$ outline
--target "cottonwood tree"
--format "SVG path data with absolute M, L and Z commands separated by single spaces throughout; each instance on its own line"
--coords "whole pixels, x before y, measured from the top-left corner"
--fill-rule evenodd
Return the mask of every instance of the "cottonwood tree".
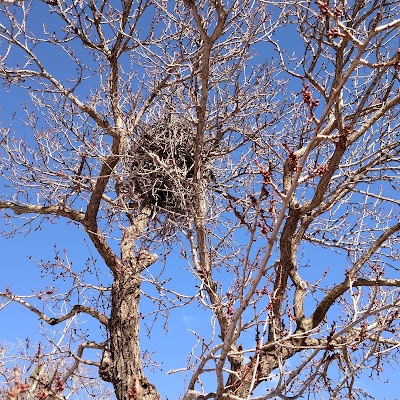
M 9 358 L 2 364 L 11 386 L 6 389 L 8 398 L 63 398 L 79 392 L 81 398 L 102 395 L 87 390 L 91 369 L 98 369 L 101 380 L 110 382 L 117 399 L 160 399 L 165 388 L 145 375 L 146 349 L 140 348 L 140 327 L 153 317 L 174 318 L 194 303 L 209 332 L 193 332 L 193 348 L 172 373 L 183 374 L 180 392 L 186 398 L 240 399 L 297 398 L 369 398 L 359 381 L 367 373 L 378 377 L 386 363 L 396 367 L 399 325 L 398 235 L 400 224 L 398 219 L 399 101 L 399 6 L 397 1 L 224 1 L 216 0 L 70 1 L 17 1 L 0 5 L 1 71 L 3 105 L 18 94 L 20 107 L 9 121 L 2 120 L 0 164 L 2 188 L 0 206 L 8 235 L 34 233 L 39 226 L 44 231 L 48 223 L 72 223 L 83 231 L 98 255 L 74 263 L 56 246 L 54 260 L 36 262 L 44 275 L 54 277 L 54 284 L 36 292 L 17 293 L 4 282 L 0 294 L 4 307 L 13 302 L 38 315 L 43 327 L 61 327 L 57 339 L 48 338 L 47 351 L 24 344 L 28 365 L 11 358 L 17 368 L 12 377 Z M 182 284 L 178 276 L 189 271 L 192 275 L 192 288 Z M 97 320 L 97 324 L 84 325 L 87 318 Z M 35 369 L 43 372 L 24 380 Z

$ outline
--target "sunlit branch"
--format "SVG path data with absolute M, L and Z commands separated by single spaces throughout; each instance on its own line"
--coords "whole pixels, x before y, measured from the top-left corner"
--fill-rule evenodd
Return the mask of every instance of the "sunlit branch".
M 389 239 L 392 235 L 400 230 L 400 222 L 388 229 L 377 239 L 375 241 L 353 266 L 348 272 L 345 280 L 341 283 L 337 285 L 327 293 L 323 300 L 319 304 L 312 315 L 308 319 L 308 320 L 313 328 L 319 325 L 319 324 L 325 316 L 330 307 L 336 302 L 337 298 L 344 294 L 348 289 L 358 281 L 360 286 L 380 286 L 376 282 L 381 282 L 390 286 L 395 286 L 399 285 L 399 280 L 388 279 L 386 280 L 377 279 L 376 281 L 366 279 L 361 279 L 360 281 L 356 278 L 356 274 L 359 270 L 379 248 L 385 241 Z
M 74 305 L 70 311 L 66 314 L 60 317 L 55 318 L 47 316 L 46 314 L 20 297 L 11 293 L 4 292 L 0 292 L 0 296 L 8 299 L 23 306 L 31 311 L 37 315 L 41 319 L 53 326 L 70 319 L 74 317 L 79 314 L 83 313 L 91 316 L 99 321 L 103 325 L 107 328 L 109 321 L 107 317 L 99 311 L 93 308 L 87 306 L 81 305 Z

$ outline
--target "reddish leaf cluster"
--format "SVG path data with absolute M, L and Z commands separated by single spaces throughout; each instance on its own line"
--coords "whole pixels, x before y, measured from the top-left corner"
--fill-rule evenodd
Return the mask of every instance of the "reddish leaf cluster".
M 255 160 L 255 164 L 256 164 L 263 178 L 263 182 L 262 183 L 263 185 L 267 185 L 271 183 L 271 172 L 272 168 L 271 163 L 269 163 L 268 168 L 266 168 L 260 164 L 257 160 Z
M 328 169 L 328 165 L 326 164 L 322 164 L 324 165 L 320 165 L 314 168 L 312 172 L 312 176 L 323 176 L 326 172 Z
M 331 16 L 335 18 L 336 19 L 340 18 L 342 15 L 342 11 L 339 6 L 335 6 L 333 10 L 330 9 L 329 2 L 325 2 L 323 1 L 317 0 L 316 3 L 318 6 L 322 17 Z
M 54 382 L 55 384 L 55 389 L 57 393 L 62 393 L 64 390 L 64 383 L 62 379 L 59 375 L 56 375 Z
M 293 150 L 291 150 L 286 142 L 285 142 L 282 144 L 289 154 L 290 164 L 291 171 L 296 172 L 298 171 L 299 167 L 298 163 L 299 157 L 295 153 Z
M 318 6 L 320 10 L 321 15 L 325 17 L 326 16 L 330 14 L 330 10 L 329 3 L 322 1 L 317 0 L 316 3 Z
M 345 149 L 347 145 L 347 138 L 350 133 L 353 132 L 354 128 L 351 126 L 347 125 L 343 127 L 343 128 L 339 135 L 334 142 L 338 148 Z
M 30 385 L 26 383 L 22 382 L 19 381 L 19 377 L 20 373 L 18 368 L 16 367 L 15 366 L 13 370 L 14 374 L 14 387 L 12 387 L 8 392 L 7 390 L 6 396 L 7 400 L 17 400 L 20 394 L 25 393 L 29 390 Z
M 309 108 L 312 113 L 316 107 L 317 107 L 319 103 L 319 99 L 313 99 L 311 91 L 308 89 L 309 87 L 308 83 L 307 85 L 303 83 L 303 87 L 301 91 L 303 97 L 303 101 Z
M 45 400 L 51 396 L 52 396 L 53 392 L 48 388 L 41 388 L 36 394 L 36 396 L 37 400 Z
M 334 38 L 340 37 L 344 37 L 346 36 L 345 34 L 340 32 L 339 28 L 335 27 L 337 28 L 333 28 L 327 31 L 327 36 L 329 39 Z
M 264 236 L 268 238 L 269 230 L 269 229 L 265 224 L 259 223 L 258 226 L 260 227 L 261 231 L 261 232 Z
M 227 293 L 226 295 L 228 300 L 226 306 L 227 310 L 227 314 L 230 316 L 232 316 L 233 315 L 235 310 L 234 309 L 233 305 L 234 299 L 233 301 L 231 293 Z
M 38 299 L 41 300 L 43 299 L 45 295 L 51 296 L 52 295 L 56 292 L 56 289 L 48 289 L 46 290 L 41 290 L 37 295 Z
M 340 7 L 336 6 L 332 11 L 334 17 L 337 19 L 341 17 L 343 13 Z
M 263 290 L 256 289 L 256 293 L 258 297 L 259 298 L 263 296 L 264 295 L 268 294 L 268 288 L 269 287 L 265 286 L 261 289 Z
M 53 382 L 49 384 L 44 385 L 37 391 L 35 395 L 37 400 L 45 400 L 49 398 L 54 398 L 55 395 L 61 395 L 65 388 L 64 383 L 62 379 L 59 375 L 56 375 Z M 54 383 L 54 387 L 52 387 L 53 385 Z
M 233 212 L 236 218 L 240 221 L 241 225 L 243 225 L 250 229 L 250 226 L 246 220 L 244 213 L 238 210 L 231 200 L 229 200 L 229 205 Z
M 8 284 L 5 290 L 5 294 L 8 296 L 12 296 L 12 291 L 11 293 L 10 287 Z

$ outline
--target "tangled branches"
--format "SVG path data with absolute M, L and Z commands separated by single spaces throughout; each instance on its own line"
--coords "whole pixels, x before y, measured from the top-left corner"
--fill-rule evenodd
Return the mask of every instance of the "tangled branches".
M 187 213 L 188 205 L 193 197 L 194 151 L 194 131 L 187 121 L 172 114 L 166 114 L 151 124 L 141 126 L 139 133 L 129 147 L 124 164 L 125 190 L 130 202 L 139 207 L 148 207 L 157 213 L 176 217 L 183 216 Z

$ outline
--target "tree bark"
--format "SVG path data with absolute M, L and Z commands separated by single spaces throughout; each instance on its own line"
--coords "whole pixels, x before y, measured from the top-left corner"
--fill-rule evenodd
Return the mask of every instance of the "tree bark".
M 134 247 L 135 241 L 148 224 L 150 214 L 150 210 L 143 210 L 133 225 L 125 229 L 121 242 L 121 252 L 122 270 L 118 270 L 111 291 L 112 298 L 111 305 L 110 328 L 110 346 L 112 363 L 110 379 L 114 387 L 118 400 L 156 400 L 160 398 L 155 386 L 151 384 L 143 373 L 141 359 L 139 340 L 140 320 L 139 302 L 140 298 L 141 272 L 157 260 L 157 255 L 144 251 L 134 254 Z
M 141 280 L 139 275 L 124 274 L 112 284 L 112 308 L 110 324 L 111 355 L 113 360 L 112 377 L 112 383 L 115 389 L 116 396 L 120 400 L 156 400 L 160 398 L 155 388 L 147 379 L 143 373 L 141 359 L 139 341 L 140 319 L 139 309 L 140 287 Z

